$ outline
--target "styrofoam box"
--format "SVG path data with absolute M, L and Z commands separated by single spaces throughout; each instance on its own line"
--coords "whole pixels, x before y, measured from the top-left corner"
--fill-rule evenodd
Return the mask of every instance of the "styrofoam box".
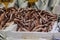
M 5 39 L 6 37 L 6 40 L 14 40 L 27 39 L 36 39 L 43 38 L 48 40 L 52 40 L 53 36 L 54 33 L 59 31 L 56 30 L 57 26 L 57 22 L 55 22 L 53 26 L 53 27 L 52 31 L 48 32 L 20 32 L 16 31 L 17 25 L 17 24 L 10 23 L 12 24 L 4 30 L 0 31 L 0 34 L 1 32 Z
M 17 32 L 5 31 L 1 31 L 2 34 L 6 36 L 4 37 L 8 40 L 11 40 L 9 39 L 14 40 L 27 39 L 37 39 L 41 38 L 49 40 L 52 40 L 53 36 L 53 33 L 40 32 Z

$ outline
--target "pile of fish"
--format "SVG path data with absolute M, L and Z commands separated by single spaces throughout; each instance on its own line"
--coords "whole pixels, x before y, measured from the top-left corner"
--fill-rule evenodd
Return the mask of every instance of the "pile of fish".
M 4 29 L 9 26 L 11 22 L 15 22 L 13 23 L 18 25 L 16 31 L 18 31 L 23 32 L 21 31 L 26 32 L 47 32 L 51 31 L 53 27 L 52 27 L 54 24 L 56 20 L 57 22 L 57 15 L 52 13 L 47 12 L 44 10 L 38 10 L 40 9 L 36 10 L 38 9 L 28 8 L 8 8 L 6 12 L 4 9 L 2 14 L 0 14 L 1 15 L 0 18 L 0 30 Z

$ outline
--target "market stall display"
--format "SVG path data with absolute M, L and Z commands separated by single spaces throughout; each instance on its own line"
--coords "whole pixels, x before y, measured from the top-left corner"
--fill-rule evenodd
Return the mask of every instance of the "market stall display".
M 60 8 L 59 4 L 60 6 L 60 1 L 58 0 L 0 0 L 0 40 L 60 40 L 60 32 L 59 34 L 60 30 L 60 9 L 58 8 Z

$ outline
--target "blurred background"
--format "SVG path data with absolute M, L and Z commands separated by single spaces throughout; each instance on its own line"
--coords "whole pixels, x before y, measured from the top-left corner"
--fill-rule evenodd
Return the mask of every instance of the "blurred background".
M 34 3 L 32 6 L 33 8 L 37 8 L 43 10 L 52 11 L 50 12 L 55 12 L 56 5 L 57 6 L 59 6 L 60 4 L 60 0 L 38 0 L 35 2 Z M 13 2 L 8 4 L 8 9 L 10 7 L 14 7 L 23 8 L 27 8 L 29 5 L 29 0 L 13 0 Z M 0 8 L 2 8 L 6 6 L 2 3 L 0 3 Z M 32 0 L 32 1 L 33 1 L 34 0 Z

